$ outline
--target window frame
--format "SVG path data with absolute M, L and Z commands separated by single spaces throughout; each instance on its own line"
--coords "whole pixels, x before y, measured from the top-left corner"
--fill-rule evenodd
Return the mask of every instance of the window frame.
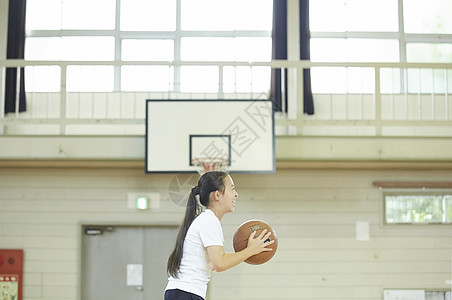
M 108 36 L 114 38 L 114 61 L 122 61 L 122 44 L 123 40 L 131 39 L 136 40 L 160 40 L 164 39 L 173 40 L 174 54 L 173 61 L 181 61 L 181 42 L 182 38 L 199 37 L 199 38 L 214 37 L 224 38 L 229 37 L 237 38 L 244 37 L 271 38 L 271 30 L 249 30 L 217 31 L 182 30 L 181 20 L 182 18 L 182 0 L 175 0 L 176 4 L 176 29 L 172 31 L 121 31 L 120 27 L 121 13 L 120 8 L 121 0 L 115 0 L 116 5 L 115 16 L 115 29 L 97 30 L 99 29 L 91 30 L 87 29 L 75 30 L 64 29 L 58 30 L 33 30 L 27 29 L 26 38 L 57 37 L 73 37 Z M 172 85 L 171 93 L 182 93 L 180 87 L 181 71 L 180 67 L 174 67 L 172 71 L 173 83 L 180 83 Z M 114 66 L 114 75 L 113 92 L 123 92 L 128 90 L 122 90 L 121 83 L 121 66 Z M 223 94 L 220 88 L 218 94 Z M 237 95 L 243 92 L 236 91 Z M 162 63 L 167 63 L 167 61 L 162 61 Z
M 444 216 L 441 222 L 388 222 L 387 217 L 387 204 L 386 197 L 389 196 L 441 196 L 443 197 L 448 196 L 452 197 L 452 190 L 448 189 L 402 189 L 384 190 L 382 193 L 382 212 L 381 216 L 383 225 L 388 226 L 452 226 L 452 219 L 448 223 L 447 216 L 447 206 L 443 207 L 444 211 L 443 212 Z
M 422 43 L 433 44 L 452 44 L 452 34 L 424 33 L 406 33 L 405 30 L 404 21 L 403 0 L 397 0 L 398 14 L 398 31 L 393 32 L 375 31 L 356 31 L 334 32 L 324 31 L 320 32 L 311 30 L 311 39 L 320 38 L 349 39 L 382 39 L 397 40 L 399 44 L 399 62 L 403 63 L 407 63 L 407 45 L 410 44 Z M 415 92 L 410 92 L 407 82 L 407 73 L 401 71 L 399 75 L 399 89 L 394 91 L 393 94 L 415 94 Z M 324 91 L 326 92 L 316 92 L 320 94 L 330 94 L 335 92 Z M 355 93 L 347 90 L 344 94 L 352 94 Z M 384 94 L 387 92 L 381 91 L 379 91 Z M 312 19 L 312 15 L 309 17 Z

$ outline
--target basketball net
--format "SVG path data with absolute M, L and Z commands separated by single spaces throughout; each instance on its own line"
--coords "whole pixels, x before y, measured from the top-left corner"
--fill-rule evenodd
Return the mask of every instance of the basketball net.
M 193 164 L 198 167 L 198 173 L 201 175 L 209 171 L 225 171 L 228 164 L 228 160 L 227 158 L 219 157 L 199 157 L 193 159 Z

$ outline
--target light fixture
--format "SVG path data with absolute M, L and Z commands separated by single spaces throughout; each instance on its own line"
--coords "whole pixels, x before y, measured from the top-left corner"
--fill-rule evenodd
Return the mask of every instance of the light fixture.
M 156 210 L 160 208 L 160 193 L 141 191 L 135 192 L 127 192 L 127 208 L 133 210 L 139 210 L 143 211 Z
M 148 209 L 148 199 L 145 197 L 144 197 L 141 196 L 136 198 L 136 209 L 140 210 L 144 210 Z

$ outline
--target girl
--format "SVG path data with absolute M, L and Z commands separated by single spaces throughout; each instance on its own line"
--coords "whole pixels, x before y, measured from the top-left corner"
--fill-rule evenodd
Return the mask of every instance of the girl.
M 238 195 L 231 177 L 226 172 L 218 171 L 211 171 L 202 175 L 198 182 L 197 186 L 193 187 L 190 193 L 183 222 L 177 237 L 175 248 L 168 259 L 167 270 L 169 277 L 165 293 L 165 300 L 172 300 L 193 299 L 204 300 L 212 269 L 218 272 L 226 270 L 239 264 L 251 256 L 264 251 L 273 251 L 269 247 L 274 241 L 265 243 L 271 232 L 267 233 L 265 229 L 257 238 L 255 231 L 250 234 L 247 247 L 243 251 L 232 253 L 225 253 L 223 245 L 224 240 L 220 221 L 226 213 L 233 212 Z M 199 204 L 195 196 L 199 196 Z

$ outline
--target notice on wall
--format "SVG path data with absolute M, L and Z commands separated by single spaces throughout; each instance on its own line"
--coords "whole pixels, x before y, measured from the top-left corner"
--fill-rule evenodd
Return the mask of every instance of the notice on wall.
M 369 224 L 368 222 L 358 221 L 356 223 L 356 240 L 361 241 L 369 241 L 370 238 L 369 233 Z
M 142 286 L 143 284 L 143 265 L 141 264 L 128 264 L 127 267 L 127 286 Z
M 11 274 L 13 275 L 2 274 L 1 276 L 0 274 L 0 300 L 17 300 L 18 298 L 18 282 L 19 280 L 18 275 Z

